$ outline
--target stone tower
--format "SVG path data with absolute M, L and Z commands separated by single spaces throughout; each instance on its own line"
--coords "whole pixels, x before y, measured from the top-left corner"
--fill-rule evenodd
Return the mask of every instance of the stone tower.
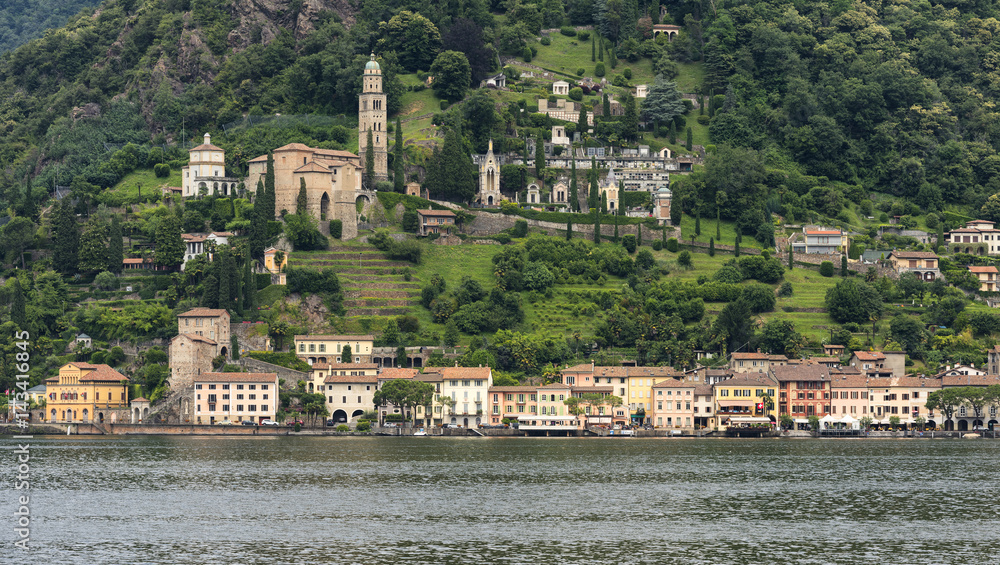
M 493 144 L 492 139 L 489 142 L 488 152 L 480 165 L 480 174 L 479 193 L 476 200 L 484 206 L 494 206 L 499 205 L 503 198 L 500 192 L 499 181 L 500 165 L 493 152 Z
M 363 78 L 363 89 L 359 99 L 359 146 L 360 164 L 363 172 L 366 166 L 367 134 L 371 130 L 375 155 L 374 160 L 375 180 L 387 180 L 387 155 L 388 135 L 386 129 L 387 120 L 386 99 L 382 86 L 382 73 L 373 53 L 371 59 L 365 66 Z

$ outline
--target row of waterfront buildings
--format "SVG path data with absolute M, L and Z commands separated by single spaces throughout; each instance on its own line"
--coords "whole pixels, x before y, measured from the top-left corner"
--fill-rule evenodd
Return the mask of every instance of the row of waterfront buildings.
M 949 421 L 926 407 L 928 394 L 947 387 L 1000 385 L 1000 346 L 990 351 L 988 368 L 952 367 L 933 377 L 907 376 L 904 353 L 856 351 L 842 364 L 843 346 L 826 345 L 828 356 L 796 360 L 760 352 L 732 353 L 727 366 L 679 371 L 669 367 L 599 366 L 585 364 L 562 368 L 560 381 L 534 385 L 494 386 L 491 367 L 398 367 L 407 362 L 380 352 L 371 335 L 295 335 L 294 353 L 311 368 L 285 379 L 285 388 L 294 388 L 301 379 L 309 393 L 322 394 L 333 422 L 352 423 L 374 409 L 380 422 L 401 418 L 428 426 L 449 424 L 470 427 L 513 423 L 553 431 L 576 429 L 593 425 L 644 424 L 680 430 L 711 429 L 760 424 L 775 424 L 787 415 L 800 428 L 813 416 L 847 422 L 870 418 L 874 425 L 915 425 L 959 429 L 995 426 L 997 406 L 987 406 L 978 413 L 961 406 Z M 212 362 L 232 356 L 231 325 L 227 311 L 197 307 L 178 316 L 178 335 L 171 340 L 168 354 L 170 394 L 181 423 L 205 424 L 274 418 L 279 410 L 280 371 L 219 373 Z M 46 406 L 32 414 L 42 421 L 116 423 L 148 421 L 154 408 L 145 398 L 129 398 L 129 379 L 107 365 L 72 362 L 33 391 L 37 400 L 46 399 Z M 434 386 L 433 401 L 427 407 L 374 406 L 374 395 L 388 380 L 415 379 Z M 577 397 L 580 410 L 573 410 L 565 401 Z

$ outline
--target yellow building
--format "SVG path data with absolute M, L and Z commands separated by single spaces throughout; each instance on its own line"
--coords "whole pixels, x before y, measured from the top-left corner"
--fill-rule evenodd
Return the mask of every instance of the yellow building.
M 46 420 L 52 422 L 106 422 L 115 423 L 117 418 L 116 410 L 129 410 L 128 391 L 127 387 L 129 379 L 106 364 L 95 365 L 79 362 L 72 362 L 60 368 L 58 376 L 46 380 L 47 388 Z
M 777 419 L 776 409 L 778 404 L 776 398 L 778 382 L 768 374 L 756 373 L 747 373 L 714 384 L 715 407 L 714 416 L 709 419 L 710 426 L 722 428 L 744 424 L 775 423 Z
M 264 251 L 264 270 L 272 275 L 272 284 L 286 285 L 286 273 L 288 258 L 288 254 L 271 247 Z M 280 261 L 278 258 L 280 252 Z

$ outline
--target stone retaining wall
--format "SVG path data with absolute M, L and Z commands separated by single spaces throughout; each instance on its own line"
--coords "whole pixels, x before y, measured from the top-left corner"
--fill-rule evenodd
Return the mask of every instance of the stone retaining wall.
M 241 357 L 239 361 L 239 365 L 250 372 L 277 373 L 279 380 L 285 379 L 285 388 L 294 388 L 299 380 L 309 381 L 310 377 L 308 373 L 298 371 L 272 364 L 248 357 Z
M 517 220 L 524 219 L 530 228 L 541 231 L 551 236 L 565 236 L 566 224 L 562 223 L 531 219 L 526 219 L 519 216 L 510 216 L 502 214 L 480 213 L 475 218 L 464 230 L 470 235 L 494 235 L 513 227 Z M 572 227 L 575 239 L 593 239 L 594 228 L 593 224 L 578 224 L 574 222 Z M 661 237 L 659 230 L 654 230 L 644 226 L 642 232 L 643 242 L 648 243 Z M 619 237 L 629 234 L 636 235 L 639 230 L 639 226 L 635 224 L 618 225 Z M 602 237 L 609 238 L 613 237 L 615 229 L 614 224 L 602 224 L 601 229 Z M 667 239 L 674 237 L 679 238 L 681 234 L 680 228 L 668 227 Z M 582 219 L 587 217 L 581 214 Z

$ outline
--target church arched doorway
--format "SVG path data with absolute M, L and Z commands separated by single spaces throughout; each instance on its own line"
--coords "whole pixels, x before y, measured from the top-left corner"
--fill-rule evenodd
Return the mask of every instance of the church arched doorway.
M 330 202 L 330 198 L 328 192 L 324 192 L 320 199 L 320 208 L 321 220 L 325 220 L 329 212 Z

